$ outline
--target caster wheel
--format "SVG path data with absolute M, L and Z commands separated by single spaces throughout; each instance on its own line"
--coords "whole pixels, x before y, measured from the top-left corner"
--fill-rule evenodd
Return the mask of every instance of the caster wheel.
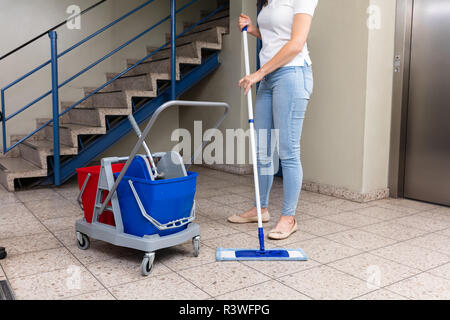
M 88 236 L 84 234 L 77 232 L 77 240 L 78 248 L 82 250 L 88 250 L 90 246 L 90 240 Z
M 155 253 L 149 253 L 145 255 L 141 265 L 141 274 L 144 276 L 149 276 L 151 273 L 153 269 L 154 261 L 155 257 Z
M 0 247 L 0 260 L 2 260 L 6 258 L 7 257 L 7 253 L 5 248 Z
M 198 236 L 194 238 L 193 239 L 194 255 L 194 257 L 198 257 L 199 256 L 200 246 L 200 237 Z

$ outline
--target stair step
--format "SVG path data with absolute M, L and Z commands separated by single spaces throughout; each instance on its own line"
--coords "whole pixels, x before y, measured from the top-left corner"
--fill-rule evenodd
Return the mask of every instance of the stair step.
M 185 35 L 177 39 L 176 46 L 185 44 L 196 41 L 206 42 L 212 44 L 221 45 L 222 41 L 222 34 L 228 33 L 226 29 L 222 27 L 213 28 L 198 32 L 192 32 Z M 167 41 L 170 41 L 170 34 L 166 34 Z
M 19 157 L 20 158 L 10 158 L 0 159 L 0 183 L 8 189 L 6 190 L 13 192 L 14 190 L 14 180 L 21 178 L 28 178 L 43 177 L 47 176 L 47 170 L 40 168 L 33 164 Z
M 78 148 L 78 135 L 101 135 L 106 134 L 106 127 L 95 127 L 82 125 L 72 124 L 60 124 L 60 142 L 65 145 L 76 148 Z M 43 129 L 46 130 L 46 139 L 53 142 L 53 124 Z
M 47 169 L 47 157 L 54 155 L 54 147 L 52 142 L 48 140 L 37 140 L 33 141 L 26 141 L 19 146 L 21 157 L 31 163 L 42 169 Z M 60 147 L 60 154 L 65 156 L 76 155 L 79 151 L 75 148 L 61 144 Z
M 127 107 L 128 102 L 126 94 L 122 91 L 113 91 L 111 92 L 100 92 L 93 95 L 84 102 L 83 103 L 84 106 L 92 108 L 93 107 L 106 107 L 110 108 L 121 107 Z M 86 96 L 90 94 L 94 90 L 91 88 L 86 88 L 85 91 Z
M 228 14 L 227 16 L 214 19 L 211 19 L 197 26 L 187 33 L 188 34 L 192 32 L 198 32 L 207 30 L 216 27 L 222 27 L 226 29 L 228 34 L 230 25 L 230 18 Z M 191 27 L 197 23 L 185 23 L 184 26 L 184 30 L 188 30 Z
M 75 108 L 68 112 L 68 122 L 63 124 L 71 124 L 84 125 L 94 127 L 104 127 L 106 124 L 105 116 L 124 116 L 128 115 L 132 111 L 127 108 L 80 108 Z
M 209 18 L 208 21 L 212 19 L 216 19 L 228 16 L 230 15 L 230 12 L 229 5 L 222 10 L 218 12 L 214 15 Z M 208 10 L 201 10 L 200 13 L 201 19 L 203 19 L 205 18 L 215 10 L 210 11 Z
M 114 90 L 123 90 L 144 91 L 153 91 L 153 85 L 150 77 L 146 74 L 138 74 L 136 75 L 128 74 L 122 77 L 121 77 L 114 81 L 111 85 Z M 109 73 L 107 75 L 107 81 L 109 81 L 118 75 L 117 74 Z

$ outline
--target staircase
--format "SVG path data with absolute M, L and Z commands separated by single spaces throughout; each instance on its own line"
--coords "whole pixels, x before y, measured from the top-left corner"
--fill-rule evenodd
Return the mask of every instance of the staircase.
M 160 105 L 170 100 L 171 60 L 171 50 L 170 46 L 158 52 L 135 68 L 106 87 L 60 118 L 61 178 L 63 182 L 71 178 L 75 173 L 76 168 L 86 166 L 108 148 L 132 130 L 126 117 L 132 113 L 139 124 L 147 120 Z M 178 97 L 219 67 L 218 54 L 222 48 L 222 37 L 229 32 L 229 7 L 221 10 L 176 40 L 176 92 Z M 0 183 L 10 191 L 53 183 L 53 127 L 51 123 L 42 130 L 5 155 L 0 156 Z M 66 110 L 75 102 L 60 102 L 61 112 Z M 37 129 L 51 119 L 36 119 Z M 115 78 L 117 74 L 107 72 L 106 77 L 108 81 Z M 85 96 L 93 92 L 96 88 L 84 88 Z M 24 137 L 10 137 L 13 144 Z M 127 60 L 129 67 L 137 63 L 133 60 Z M 202 11 L 202 18 L 209 14 Z M 193 25 L 185 23 L 185 29 Z M 149 53 L 156 48 L 148 48 Z M 170 40 L 170 33 L 166 37 Z

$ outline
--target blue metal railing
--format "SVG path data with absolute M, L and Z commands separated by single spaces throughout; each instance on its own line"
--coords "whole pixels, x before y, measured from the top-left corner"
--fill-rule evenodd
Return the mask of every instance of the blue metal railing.
M 63 82 L 59 84 L 58 73 L 58 59 L 97 36 L 128 17 L 152 3 L 155 0 L 149 0 L 134 9 L 59 54 L 57 48 L 57 34 L 56 30 L 52 30 L 48 33 L 51 45 L 51 59 L 42 64 L 18 79 L 9 84 L 0 90 L 0 98 L 2 114 L 3 150 L 5 154 L 18 146 L 42 130 L 53 122 L 54 162 L 53 160 L 54 180 L 55 185 L 60 185 L 60 145 L 59 118 L 66 114 L 103 89 L 169 45 L 171 45 L 171 81 L 172 87 L 171 95 L 172 99 L 176 99 L 176 39 L 191 31 L 200 24 L 207 20 L 225 7 L 223 5 L 180 34 L 176 35 L 176 15 L 197 1 L 193 0 L 187 3 L 177 10 L 176 7 L 176 0 L 171 0 L 171 11 L 170 15 L 162 19 L 136 36 L 131 39 Z M 171 21 L 171 40 L 147 55 L 132 66 L 117 75 L 93 91 L 61 113 L 59 110 L 59 90 L 63 87 L 132 43 L 160 25 L 170 19 Z M 48 65 L 51 65 L 52 83 L 52 89 L 34 100 L 22 108 L 10 115 L 6 117 L 5 92 L 9 89 Z M 53 118 L 42 125 L 31 133 L 8 148 L 6 141 L 6 123 L 15 117 L 50 95 L 52 95 L 52 100 Z

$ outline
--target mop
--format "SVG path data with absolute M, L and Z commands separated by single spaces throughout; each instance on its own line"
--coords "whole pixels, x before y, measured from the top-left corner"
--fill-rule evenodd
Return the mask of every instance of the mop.
M 308 259 L 306 255 L 302 249 L 266 249 L 264 242 L 264 234 L 262 220 L 260 196 L 257 159 L 255 134 L 253 114 L 253 109 L 252 92 L 251 89 L 247 96 L 248 98 L 248 107 L 250 130 L 250 136 L 252 148 L 254 179 L 256 201 L 258 220 L 258 235 L 260 248 L 255 250 L 249 249 L 230 249 L 218 248 L 216 255 L 217 261 L 249 261 L 253 260 L 264 261 L 307 261 Z M 250 68 L 248 44 L 248 39 L 247 26 L 243 30 L 246 75 L 250 75 Z

